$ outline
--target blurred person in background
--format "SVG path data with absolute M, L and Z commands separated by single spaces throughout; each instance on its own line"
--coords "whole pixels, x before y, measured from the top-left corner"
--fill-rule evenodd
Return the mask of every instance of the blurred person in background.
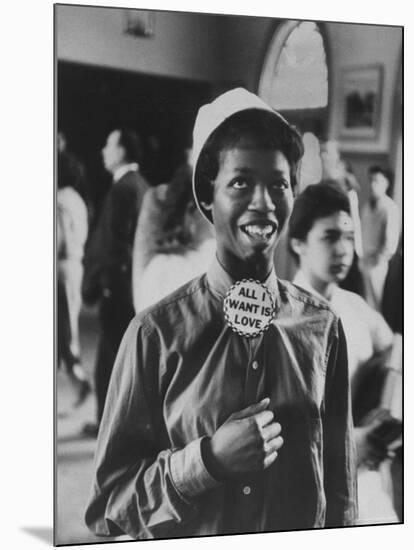
M 185 150 L 185 162 L 178 167 L 171 182 L 149 189 L 145 196 L 135 236 L 133 255 L 133 288 L 135 312 L 141 311 L 159 300 L 188 281 L 205 272 L 211 263 L 215 252 L 215 239 L 211 225 L 205 220 L 196 207 L 192 191 L 192 148 Z
M 365 282 L 367 302 L 380 312 L 384 284 L 388 269 L 388 264 L 390 259 L 396 251 L 398 244 L 400 232 L 400 219 L 398 207 L 386 192 L 390 193 L 390 178 L 385 170 L 377 166 L 372 166 L 369 170 L 370 196 L 369 200 L 363 209 L 361 217 L 363 248 L 362 268 Z
M 339 284 L 346 276 L 352 264 L 354 249 L 354 227 L 348 198 L 339 185 L 320 183 L 306 188 L 296 199 L 290 220 L 288 236 L 292 254 L 298 263 L 299 269 L 293 281 L 298 286 L 327 301 L 342 322 L 347 342 L 349 370 L 353 391 L 360 393 L 357 385 L 366 365 L 374 355 L 380 356 L 381 365 L 388 368 L 390 374 L 399 367 L 391 359 L 394 342 L 393 333 L 380 314 L 368 306 L 360 296 L 352 292 L 339 288 Z M 391 418 L 384 399 L 384 393 L 375 381 L 368 390 L 380 395 L 362 395 L 362 400 L 366 400 L 362 407 L 366 412 L 360 422 L 356 422 L 355 434 L 358 462 L 358 504 L 359 510 L 357 524 L 385 523 L 398 521 L 392 503 L 391 492 L 387 486 L 390 481 L 388 456 L 392 451 L 375 435 Z M 367 410 L 367 402 L 373 402 L 380 410 L 374 414 L 372 410 Z M 393 390 L 387 385 L 387 391 Z
M 382 312 L 386 320 L 398 339 L 400 360 L 402 363 L 402 352 L 403 344 L 402 340 L 403 332 L 403 246 L 402 239 L 400 239 L 399 246 L 390 261 L 384 287 L 382 302 Z M 394 506 L 400 520 L 403 521 L 403 498 L 402 494 L 403 490 L 402 484 L 403 472 L 403 447 L 401 446 L 396 450 L 396 454 L 391 466 L 391 471 L 393 482 L 393 494 Z M 401 373 L 397 371 L 393 374 L 396 378 L 396 383 L 400 385 L 400 392 L 402 395 L 402 381 Z M 395 404 L 398 409 L 395 414 L 402 417 L 402 402 L 398 400 Z
M 333 183 L 339 185 L 348 198 L 350 206 L 350 214 L 353 222 L 354 230 L 354 254 L 352 264 L 347 275 L 339 284 L 340 287 L 358 294 L 365 298 L 365 288 L 362 274 L 359 266 L 362 258 L 362 236 L 359 201 L 360 186 L 353 172 L 351 165 L 342 159 L 337 142 L 333 140 L 329 140 L 321 143 L 322 178 L 321 181 L 325 183 Z
M 96 436 L 102 415 L 108 386 L 115 358 L 122 336 L 134 314 L 132 291 L 132 251 L 134 236 L 143 198 L 148 186 L 146 181 L 139 172 L 139 163 L 141 159 L 141 142 L 139 137 L 133 130 L 126 128 L 112 130 L 101 153 L 105 169 L 112 174 L 113 184 L 106 197 L 97 225 L 86 250 L 83 294 L 85 302 L 89 304 L 99 303 L 101 329 L 95 369 L 95 388 L 97 399 L 97 422 L 85 425 L 84 430 L 85 435 Z
M 62 182 L 62 186 L 69 186 L 76 190 L 87 206 L 89 207 L 89 197 L 88 180 L 85 167 L 81 161 L 72 153 L 68 146 L 68 141 L 65 133 L 59 129 L 57 139 L 58 161 L 58 168 L 60 177 Z
M 71 382 L 77 394 L 76 406 L 80 406 L 91 392 L 91 386 L 82 366 L 81 359 L 79 336 L 79 316 L 82 303 L 81 292 L 83 273 L 83 264 L 84 248 L 88 232 L 88 215 L 87 208 L 78 191 L 80 174 L 77 162 L 69 162 L 65 151 L 66 141 L 64 134 L 59 132 L 57 142 L 58 146 L 57 167 L 57 208 L 56 212 L 57 226 L 57 316 L 58 366 L 63 364 Z

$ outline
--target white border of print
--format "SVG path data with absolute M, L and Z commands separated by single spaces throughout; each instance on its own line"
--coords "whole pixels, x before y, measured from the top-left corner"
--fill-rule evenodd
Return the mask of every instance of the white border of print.
M 1 333 L 2 337 L 2 397 L 0 401 L 2 426 L 1 474 L 2 523 L 1 545 L 8 550 L 34 550 L 52 545 L 29 533 L 48 533 L 52 526 L 52 420 L 53 265 L 52 232 L 53 166 L 52 118 L 53 92 L 52 78 L 53 56 L 53 0 L 20 0 L 5 3 L 2 9 L 4 25 L 2 36 L 2 173 L 1 229 L 2 257 L 1 279 L 2 297 Z M 367 527 L 355 529 L 326 530 L 197 539 L 158 541 L 150 543 L 150 550 L 166 549 L 170 550 L 193 549 L 195 542 L 199 548 L 245 549 L 259 543 L 263 549 L 277 547 L 302 548 L 311 546 L 323 550 L 374 547 L 379 550 L 395 547 L 399 550 L 409 548 L 409 540 L 413 538 L 412 517 L 412 469 L 407 466 L 405 475 L 406 519 L 411 525 Z M 405 0 L 372 4 L 354 0 L 331 4 L 323 0 L 272 3 L 267 0 L 255 0 L 254 4 L 240 1 L 212 0 L 195 5 L 193 1 L 117 1 L 118 6 L 269 16 L 273 17 L 313 19 L 413 25 Z M 412 76 L 406 71 L 405 117 L 408 122 L 412 109 L 410 104 Z M 77 4 L 107 6 L 113 7 L 113 1 L 78 0 Z M 413 368 L 407 368 L 405 388 L 413 388 Z M 412 33 L 406 32 L 405 57 L 410 58 Z M 406 441 L 406 464 L 412 464 L 412 441 Z M 413 290 L 407 287 L 405 297 L 406 311 L 410 311 Z M 89 545 L 91 549 L 119 549 L 119 544 Z M 406 185 L 405 204 L 414 204 L 411 190 Z M 408 182 L 414 181 L 412 169 L 407 162 L 405 177 Z M 406 122 L 406 150 L 409 150 L 411 126 Z M 406 401 L 406 422 L 411 420 L 412 409 Z M 406 364 L 412 367 L 410 350 L 406 350 Z M 411 227 L 406 227 L 406 243 L 410 238 Z M 411 270 L 411 258 L 406 258 L 407 272 Z M 86 546 L 71 546 L 80 549 Z

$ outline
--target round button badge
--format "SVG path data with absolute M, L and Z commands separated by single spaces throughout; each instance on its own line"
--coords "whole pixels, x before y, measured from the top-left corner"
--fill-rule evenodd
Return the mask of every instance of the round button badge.
M 231 286 L 227 293 L 223 303 L 225 317 L 228 325 L 232 328 L 232 330 L 242 336 L 249 338 L 255 337 L 263 333 L 269 326 L 275 315 L 275 302 L 268 288 L 263 284 L 258 281 L 251 279 L 244 279 Z

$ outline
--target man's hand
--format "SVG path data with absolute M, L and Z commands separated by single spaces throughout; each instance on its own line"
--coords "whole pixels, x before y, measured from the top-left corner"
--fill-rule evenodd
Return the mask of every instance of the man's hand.
M 382 448 L 374 444 L 370 438 L 370 435 L 379 424 L 376 422 L 366 426 L 355 427 L 355 435 L 357 454 L 357 466 L 364 464 L 371 469 L 377 469 L 379 465 L 387 456 L 387 451 L 386 446 Z
M 261 401 L 231 415 L 212 437 L 210 443 L 210 456 L 214 463 L 215 468 L 222 478 L 239 476 L 254 471 L 266 469 L 274 462 L 277 456 L 277 452 L 283 444 L 280 424 L 274 421 L 274 414 L 267 409 L 270 401 L 268 397 Z

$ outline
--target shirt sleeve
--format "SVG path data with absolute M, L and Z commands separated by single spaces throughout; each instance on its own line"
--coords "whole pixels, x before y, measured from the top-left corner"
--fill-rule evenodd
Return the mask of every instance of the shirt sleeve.
M 345 336 L 340 321 L 338 321 L 337 335 L 333 337 L 328 357 L 326 376 L 325 401 L 325 406 L 323 418 L 324 430 L 324 481 L 326 500 L 326 527 L 335 527 L 354 524 L 357 513 L 356 468 L 356 458 L 353 434 L 349 378 Z
M 373 345 L 374 353 L 381 353 L 391 348 L 393 341 L 393 334 L 390 328 L 380 313 L 370 308 L 369 307 L 370 329 Z
M 98 438 L 95 459 L 95 470 L 92 489 L 85 517 L 86 525 L 98 535 L 113 536 L 125 533 L 136 539 L 159 538 L 171 535 L 177 527 L 194 517 L 197 513 L 197 496 L 219 483 L 208 474 L 201 458 L 200 439 L 190 443 L 182 449 L 173 449 L 162 443 L 166 438 L 161 435 L 164 429 L 160 424 L 161 398 L 156 390 L 160 359 L 157 343 L 147 335 L 139 321 L 135 319 L 130 325 L 124 337 L 119 350 L 112 375 Z
M 381 252 L 387 259 L 390 259 L 397 249 L 398 245 L 400 229 L 400 224 L 398 208 L 394 203 L 390 203 L 389 208 L 387 214 L 385 227 L 384 234 L 384 243 L 383 248 Z

